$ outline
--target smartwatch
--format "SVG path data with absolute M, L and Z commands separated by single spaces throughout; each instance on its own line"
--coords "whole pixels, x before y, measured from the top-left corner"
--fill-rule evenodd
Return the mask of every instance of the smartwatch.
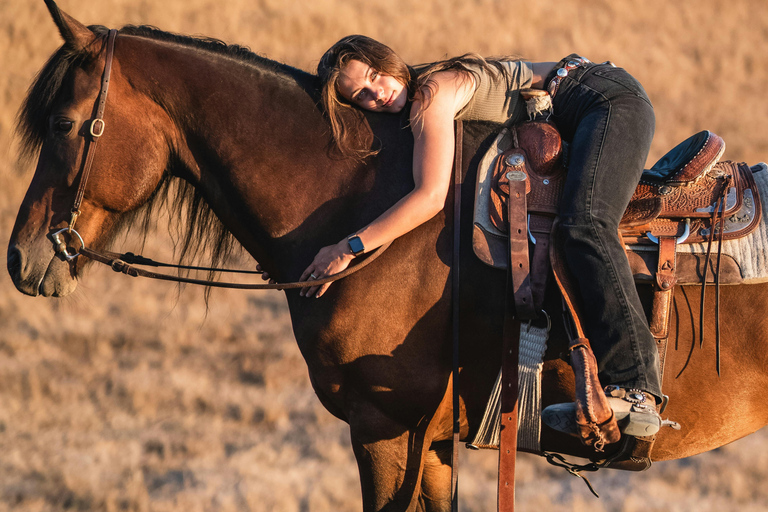
M 359 237 L 355 234 L 348 236 L 347 241 L 350 249 L 353 255 L 356 257 L 364 253 L 365 252 L 365 248 L 362 242 Z

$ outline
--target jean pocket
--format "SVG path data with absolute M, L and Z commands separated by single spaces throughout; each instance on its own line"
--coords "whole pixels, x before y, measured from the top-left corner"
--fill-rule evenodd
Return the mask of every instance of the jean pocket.
M 635 95 L 645 100 L 649 103 L 651 103 L 645 91 L 640 83 L 625 70 L 619 67 L 615 67 L 608 65 L 600 65 L 593 72 L 593 76 L 598 76 L 613 83 L 621 86 Z

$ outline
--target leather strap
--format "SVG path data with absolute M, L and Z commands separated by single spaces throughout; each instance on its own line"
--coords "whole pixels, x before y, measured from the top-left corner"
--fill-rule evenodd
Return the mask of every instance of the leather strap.
M 498 501 L 498 512 L 513 512 L 515 501 L 515 480 L 518 422 L 518 354 L 520 323 L 514 316 L 512 293 L 513 285 L 510 273 L 509 274 L 505 304 L 505 312 L 503 338 L 502 367 L 502 387 L 501 392 L 500 419 L 501 427 L 499 441 Z
M 521 320 L 531 320 L 536 317 L 536 313 L 531 286 L 531 276 L 529 260 L 527 225 L 526 178 L 525 172 L 516 169 L 507 171 L 506 177 L 509 181 L 508 215 L 509 237 L 510 270 L 512 283 L 512 292 L 514 297 L 516 317 Z
M 460 428 L 459 362 L 459 315 L 460 311 L 459 290 L 460 250 L 461 234 L 460 230 L 461 216 L 462 163 L 463 125 L 461 121 L 457 121 L 455 125 L 454 174 L 454 224 L 453 257 L 451 272 L 452 280 L 452 315 L 453 345 L 452 368 L 452 399 L 453 421 L 452 453 L 451 468 L 451 500 L 452 512 L 458 512 L 458 479 Z
M 582 443 L 593 448 L 597 451 L 602 451 L 604 445 L 616 442 L 620 439 L 621 435 L 612 410 L 603 392 L 597 376 L 597 365 L 594 354 L 581 326 L 578 307 L 574 299 L 577 286 L 564 263 L 559 250 L 558 223 L 554 223 L 550 255 L 554 276 L 572 320 L 575 333 L 569 333 L 571 338 L 569 346 L 570 358 L 575 380 L 576 421 Z
M 669 332 L 669 324 L 674 294 L 674 288 L 677 281 L 676 270 L 676 254 L 677 236 L 664 236 L 659 238 L 659 252 L 651 315 L 649 327 L 656 341 L 659 360 L 659 374 L 663 382 Z M 650 451 L 654 441 L 650 441 L 650 444 L 642 444 Z
M 531 287 L 535 312 L 539 312 L 543 310 L 543 305 L 551 266 L 549 253 L 550 241 L 550 235 L 554 218 L 549 216 L 531 214 L 528 220 L 528 228 L 535 240 L 531 266 Z
M 92 165 L 98 141 L 105 129 L 104 114 L 108 92 L 114 51 L 115 40 L 117 36 L 117 30 L 111 29 L 108 35 L 104 71 L 102 76 L 100 92 L 97 101 L 97 108 L 96 117 L 91 120 L 89 131 L 91 138 L 85 147 L 84 162 L 80 181 L 74 202 L 71 211 L 71 216 L 69 226 L 70 233 L 80 213 L 80 208 L 84 195 L 85 189 Z
M 706 255 L 702 280 L 702 289 L 700 303 L 700 347 L 703 347 L 703 335 L 706 281 L 709 266 L 712 244 L 717 231 L 719 235 L 717 260 L 715 272 L 716 304 L 715 320 L 716 322 L 716 369 L 719 377 L 720 375 L 720 335 L 719 312 L 719 269 L 725 226 L 724 222 L 728 190 L 733 176 L 727 175 L 725 178 L 721 196 L 715 207 L 712 215 Z
M 669 322 L 674 287 L 676 283 L 676 254 L 677 236 L 659 236 L 659 252 L 650 325 L 651 332 L 655 339 L 668 338 Z

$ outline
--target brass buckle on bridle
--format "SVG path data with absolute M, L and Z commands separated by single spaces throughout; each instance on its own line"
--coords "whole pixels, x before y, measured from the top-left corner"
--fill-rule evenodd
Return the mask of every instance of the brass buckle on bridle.
M 92 137 L 97 138 L 101 136 L 104 132 L 105 128 L 105 123 L 104 119 L 100 118 L 94 118 L 91 123 L 89 132 Z M 98 127 L 96 126 L 98 122 Z

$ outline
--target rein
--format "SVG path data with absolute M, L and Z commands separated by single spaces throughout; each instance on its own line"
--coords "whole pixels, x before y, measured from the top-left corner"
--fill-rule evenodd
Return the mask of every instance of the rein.
M 304 288 L 330 283 L 354 273 L 368 265 L 381 255 L 389 246 L 391 242 L 381 246 L 359 263 L 340 272 L 323 278 L 308 281 L 268 284 L 217 282 L 209 280 L 196 279 L 153 272 L 134 267 L 135 264 L 155 266 L 172 267 L 184 269 L 242 273 L 262 273 L 257 271 L 196 267 L 163 263 L 129 253 L 119 254 L 106 251 L 102 252 L 87 248 L 82 237 L 74 228 L 77 218 L 81 215 L 80 207 L 83 200 L 86 186 L 92 165 L 98 140 L 103 135 L 106 125 L 103 119 L 109 87 L 115 41 L 118 31 L 112 28 L 108 34 L 105 64 L 100 90 L 97 100 L 96 116 L 91 120 L 89 131 L 91 138 L 84 150 L 82 175 L 71 211 L 70 221 L 67 227 L 55 232 L 51 236 L 57 254 L 61 254 L 67 261 L 73 262 L 80 254 L 94 261 L 110 266 L 114 271 L 134 277 L 139 277 L 224 288 L 245 289 L 274 289 L 278 290 Z M 72 237 L 76 237 L 80 244 L 79 252 L 70 255 L 66 242 L 60 236 L 65 232 Z
M 338 273 L 319 279 L 308 281 L 268 284 L 219 282 L 208 280 L 188 278 L 149 271 L 135 267 L 129 261 L 134 260 L 135 264 L 161 266 L 170 266 L 180 268 L 190 268 L 198 270 L 210 270 L 226 272 L 253 273 L 261 273 L 256 271 L 220 269 L 212 269 L 197 267 L 189 267 L 156 262 L 131 253 L 119 254 L 106 251 L 100 252 L 81 246 L 80 254 L 93 260 L 111 267 L 114 271 L 134 277 L 142 277 L 161 280 L 223 288 L 244 289 L 271 289 L 278 290 L 304 288 L 330 283 L 343 278 L 363 268 L 371 263 L 383 253 L 389 246 L 391 242 L 378 248 L 361 262 Z

